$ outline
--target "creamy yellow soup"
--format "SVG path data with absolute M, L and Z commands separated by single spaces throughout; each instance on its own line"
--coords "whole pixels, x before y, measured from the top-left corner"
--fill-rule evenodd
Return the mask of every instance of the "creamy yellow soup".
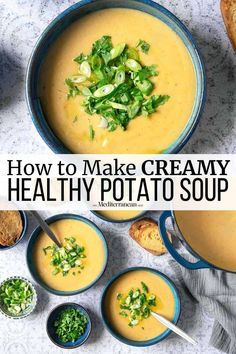
M 84 254 L 87 256 L 83 260 L 84 269 L 82 269 L 80 273 L 74 275 L 72 270 L 64 277 L 61 272 L 56 275 L 52 274 L 54 267 L 50 263 L 51 258 L 49 252 L 45 256 L 43 249 L 53 244 L 53 243 L 44 232 L 40 233 L 34 247 L 34 253 L 33 257 L 36 269 L 40 277 L 46 285 L 53 289 L 63 291 L 72 291 L 81 289 L 92 283 L 101 273 L 104 267 L 105 257 L 103 242 L 92 227 L 82 221 L 71 219 L 63 219 L 50 224 L 50 227 L 62 243 L 66 237 L 74 237 L 77 244 L 85 248 Z
M 143 211 L 131 210 L 99 210 L 101 211 L 96 211 L 96 213 L 110 220 L 115 220 L 119 221 L 131 219 L 139 216 L 142 212 Z
M 194 251 L 206 260 L 216 266 L 231 271 L 236 271 L 236 211 L 174 211 L 178 226 L 184 238 Z
M 187 123 L 193 108 L 196 91 L 196 80 L 194 68 L 189 54 L 180 38 L 165 24 L 151 15 L 135 10 L 121 8 L 119 9 L 107 9 L 87 15 L 73 23 L 69 28 L 64 31 L 50 49 L 42 67 L 40 97 L 43 111 L 49 124 L 54 132 L 69 150 L 75 153 L 161 153 L 177 140 Z M 148 55 L 140 52 L 141 61 L 146 65 L 157 64 L 159 76 L 152 78 L 155 88 L 152 94 L 166 94 L 170 96 L 170 100 L 149 117 L 140 116 L 132 120 L 125 131 L 119 128 L 112 132 L 99 127 L 100 117 L 95 115 L 91 116 L 86 113 L 81 105 L 84 98 L 80 96 L 67 100 L 66 96 L 67 88 L 64 82 L 66 78 L 78 72 L 78 65 L 72 60 L 82 52 L 89 53 L 93 43 L 104 35 L 110 35 L 114 45 L 124 42 L 130 46 L 135 47 L 140 38 L 145 40 L 151 45 Z M 89 127 L 92 122 L 95 136 L 92 142 L 89 137 Z
M 131 327 L 128 325 L 129 319 L 120 315 L 119 301 L 117 299 L 117 293 L 127 295 L 131 288 L 141 288 L 140 282 L 143 281 L 148 287 L 150 293 L 156 295 L 157 302 L 157 306 L 152 308 L 152 310 L 157 312 L 172 321 L 175 313 L 175 303 L 173 294 L 171 289 L 165 281 L 160 277 L 151 272 L 138 270 L 136 271 L 132 271 L 123 275 L 116 280 L 108 290 L 105 299 L 105 311 L 107 319 L 115 331 L 119 333 L 122 336 L 128 339 L 138 341 L 143 341 L 151 339 L 162 334 L 167 328 L 164 326 L 151 316 L 147 319 L 143 319 L 137 326 Z

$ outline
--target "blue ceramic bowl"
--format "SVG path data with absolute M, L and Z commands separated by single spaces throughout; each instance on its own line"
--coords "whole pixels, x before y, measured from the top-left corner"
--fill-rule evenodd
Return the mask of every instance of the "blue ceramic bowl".
M 97 211 L 91 211 L 92 213 L 102 220 L 105 221 L 113 223 L 120 223 L 131 222 L 136 220 L 144 216 L 147 212 L 148 211 L 140 211 L 140 213 L 135 216 L 131 218 L 119 220 L 115 219 L 109 218 L 101 214 Z
M 103 266 L 99 275 L 93 282 L 89 284 L 85 287 L 77 290 L 71 291 L 62 291 L 56 290 L 50 287 L 46 284 L 44 282 L 39 276 L 34 263 L 33 255 L 33 251 L 35 243 L 39 235 L 42 230 L 40 226 L 36 227 L 36 228 L 31 235 L 28 244 L 26 254 L 26 259 L 29 271 L 36 282 L 49 292 L 56 295 L 63 296 L 70 296 L 78 294 L 83 292 L 87 290 L 93 286 L 101 277 L 105 271 L 107 265 L 108 259 L 108 249 L 106 241 L 104 236 L 100 229 L 92 222 L 86 218 L 78 215 L 72 214 L 59 214 L 48 218 L 46 221 L 49 225 L 54 222 L 59 220 L 68 219 L 78 220 L 85 223 L 95 230 L 97 234 L 100 238 L 102 240 L 104 249 L 105 257 Z
M 75 303 L 64 303 L 54 308 L 50 313 L 48 317 L 46 327 L 47 333 L 51 341 L 58 346 L 64 349 L 73 349 L 78 347 L 85 343 L 89 337 L 92 327 L 90 318 L 88 312 L 81 306 Z M 88 323 L 84 334 L 80 337 L 74 342 L 71 342 L 63 343 L 58 337 L 55 330 L 54 324 L 59 315 L 63 310 L 67 309 L 69 308 L 73 308 L 78 310 L 87 317 L 88 321 Z
M 231 273 L 236 273 L 236 270 L 235 272 L 220 268 L 210 263 L 203 258 L 193 249 L 191 247 L 187 242 L 184 237 L 179 228 L 175 216 L 174 211 L 164 211 L 161 215 L 159 221 L 159 227 L 162 239 L 167 249 L 172 256 L 179 264 L 188 269 L 195 270 L 207 268 L 219 269 Z M 183 245 L 197 260 L 196 262 L 192 262 L 186 259 L 180 254 L 178 252 L 170 241 L 166 229 L 166 219 L 171 218 L 174 227 L 176 232 L 176 235 L 179 239 Z
M 180 297 L 177 289 L 173 282 L 164 274 L 157 270 L 151 268 L 145 267 L 131 267 L 133 268 L 128 268 L 122 271 L 113 277 L 111 279 L 107 284 L 103 292 L 101 299 L 101 312 L 103 321 L 105 325 L 108 330 L 115 338 L 124 343 L 131 346 L 142 347 L 146 347 L 157 344 L 163 340 L 173 332 L 171 330 L 167 329 L 160 335 L 152 339 L 144 341 L 136 341 L 128 339 L 119 334 L 112 326 L 107 317 L 105 309 L 106 307 L 106 295 L 108 290 L 113 283 L 120 277 L 124 274 L 130 272 L 139 270 L 151 272 L 157 276 L 162 278 L 170 288 L 173 294 L 175 302 L 175 311 L 173 321 L 174 325 L 177 323 L 180 315 L 180 308 L 181 306 L 180 301 Z
M 9 246 L 4 246 L 0 245 L 0 251 L 3 251 L 8 250 L 14 247 L 18 244 L 19 244 L 26 234 L 28 223 L 27 215 L 26 215 L 25 211 L 23 211 L 19 210 L 19 212 L 21 216 L 23 228 L 21 235 L 17 241 L 13 245 Z
M 145 12 L 159 19 L 172 29 L 180 38 L 183 42 L 191 57 L 195 70 L 197 85 L 197 89 L 194 106 L 188 122 L 185 128 L 177 140 L 162 153 L 176 153 L 183 147 L 191 136 L 197 125 L 202 112 L 206 96 L 206 78 L 203 61 L 194 39 L 181 21 L 165 8 L 158 4 L 150 0 L 101 0 L 97 1 L 91 0 L 83 0 L 68 8 L 52 21 L 42 34 L 39 39 L 34 49 L 27 69 L 26 86 L 26 99 L 31 116 L 36 128 L 43 139 L 52 150 L 57 153 L 71 153 L 63 143 L 57 138 L 45 119 L 41 106 L 39 95 L 39 86 L 41 65 L 47 53 L 49 48 L 66 28 L 72 24 L 73 22 L 89 13 L 107 8 L 130 8 Z

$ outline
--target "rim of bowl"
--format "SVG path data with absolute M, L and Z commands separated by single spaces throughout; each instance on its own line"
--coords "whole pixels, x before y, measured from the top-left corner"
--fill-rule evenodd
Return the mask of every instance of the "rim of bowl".
M 70 219 L 81 221 L 87 224 L 94 229 L 99 237 L 102 241 L 105 255 L 104 263 L 100 273 L 95 280 L 88 285 L 80 289 L 72 291 L 64 291 L 58 290 L 51 288 L 45 284 L 43 280 L 39 277 L 37 272 L 35 268 L 32 272 L 30 257 L 32 258 L 31 250 L 34 245 L 35 239 L 38 234 L 42 229 L 39 224 L 32 232 L 29 239 L 26 251 L 26 260 L 29 271 L 35 282 L 45 289 L 47 291 L 52 294 L 60 296 L 71 296 L 79 294 L 88 290 L 98 282 L 105 272 L 107 267 L 109 254 L 107 242 L 105 237 L 103 233 L 99 227 L 93 222 L 87 218 L 77 214 L 66 213 L 58 214 L 49 217 L 45 220 L 47 223 L 49 225 L 54 222 L 59 220 Z M 37 276 L 34 275 L 37 274 Z
M 186 37 L 193 52 L 197 63 L 197 71 L 196 68 L 196 64 L 193 63 L 195 75 L 200 74 L 200 80 L 198 103 L 196 107 L 196 112 L 194 112 L 195 104 L 194 104 L 187 123 L 178 138 L 162 152 L 166 154 L 177 153 L 185 146 L 193 134 L 199 122 L 202 115 L 206 100 L 207 90 L 206 74 L 204 61 L 198 45 L 196 41 L 186 26 L 182 22 L 181 20 L 165 7 L 151 0 L 128 0 L 132 3 L 138 3 L 149 6 L 159 11 L 177 26 Z M 36 129 L 43 140 L 54 153 L 72 153 L 55 134 L 47 122 L 45 115 L 42 113 L 43 121 L 43 125 L 40 118 L 39 120 L 35 109 L 34 104 L 35 97 L 31 97 L 31 85 L 35 72 L 31 72 L 36 60 L 36 55 L 38 51 L 42 46 L 47 35 L 61 19 L 67 17 L 70 13 L 97 1 L 95 0 L 81 0 L 81 1 L 70 6 L 53 19 L 40 35 L 34 47 L 29 60 L 26 73 L 26 87 L 25 92 L 28 109 Z M 179 34 L 176 33 L 187 49 L 193 62 L 193 58 L 188 48 Z M 111 6 L 111 8 L 134 8 L 130 6 L 124 6 L 125 5 Z M 197 97 L 198 87 L 197 85 L 195 101 Z M 95 9 L 91 12 L 100 11 Z M 147 13 L 141 9 L 137 10 Z M 104 8 L 110 8 L 110 6 L 106 6 Z M 157 17 L 151 14 L 150 14 L 152 17 Z
M 130 267 L 123 270 L 116 274 L 109 280 L 105 286 L 104 290 L 103 290 L 100 302 L 100 310 L 102 318 L 103 324 L 104 322 L 106 328 L 112 336 L 121 342 L 127 345 L 135 347 L 146 347 L 154 345 L 159 343 L 168 337 L 173 331 L 166 329 L 163 333 L 158 336 L 146 341 L 137 341 L 126 338 L 114 330 L 113 330 L 111 326 L 108 322 L 104 313 L 105 299 L 106 294 L 111 285 L 122 275 L 134 271 L 141 270 L 150 272 L 154 273 L 159 276 L 168 284 L 172 291 L 175 301 L 175 311 L 173 323 L 177 324 L 179 320 L 181 312 L 181 303 L 180 294 L 174 282 L 166 275 L 159 270 L 148 267 L 141 266 L 139 267 Z
M 141 217 L 142 217 L 148 212 L 147 210 L 143 211 L 140 211 L 140 213 L 138 215 L 131 218 L 125 219 L 119 220 L 121 219 L 114 219 L 108 218 L 103 215 L 99 214 L 99 211 L 91 210 L 91 213 L 100 219 L 107 222 L 111 223 L 115 223 L 119 224 L 123 223 L 130 222 L 137 220 Z
M 31 305 L 31 308 L 29 312 L 21 315 L 19 316 L 12 315 L 12 316 L 4 311 L 2 306 L 0 303 L 0 312 L 6 317 L 12 319 L 16 319 L 16 320 L 25 318 L 29 316 L 35 309 L 38 301 L 37 292 L 34 286 L 31 281 L 30 282 L 27 278 L 20 276 L 12 276 L 7 278 L 0 283 L 0 288 L 6 282 L 10 280 L 17 279 L 23 280 L 24 281 L 32 287 L 33 293 Z
M 13 245 L 9 246 L 4 246 L 0 245 L 0 251 L 6 251 L 12 248 L 13 248 L 20 243 L 25 236 L 27 231 L 28 225 L 28 220 L 26 212 L 22 210 L 18 210 L 21 216 L 23 227 L 22 232 L 19 238 Z
M 92 322 L 89 314 L 87 309 L 86 309 L 81 305 L 77 303 L 73 302 L 64 302 L 54 307 L 49 313 L 47 317 L 46 324 L 46 331 L 49 338 L 55 345 L 61 348 L 66 349 L 74 349 L 79 347 L 83 345 L 89 339 L 92 329 Z M 81 343 L 74 346 L 68 347 L 58 343 L 50 336 L 48 329 L 48 323 L 51 315 L 58 309 L 65 306 L 71 306 L 71 305 L 83 310 L 87 317 L 89 322 L 89 331 L 87 335 L 83 341 Z M 77 339 L 78 340 L 80 337 Z

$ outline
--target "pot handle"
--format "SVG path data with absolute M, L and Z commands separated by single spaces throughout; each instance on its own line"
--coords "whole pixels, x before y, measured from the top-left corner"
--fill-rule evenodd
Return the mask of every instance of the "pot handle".
M 180 264 L 186 268 L 189 269 L 193 270 L 205 268 L 210 268 L 210 265 L 205 262 L 201 260 L 200 260 L 195 263 L 193 263 L 187 260 L 180 255 L 176 250 L 170 241 L 167 233 L 165 224 L 167 219 L 167 218 L 172 217 L 172 215 L 171 211 L 164 211 L 161 215 L 159 221 L 159 225 L 161 236 L 166 247 L 169 252 L 174 259 Z

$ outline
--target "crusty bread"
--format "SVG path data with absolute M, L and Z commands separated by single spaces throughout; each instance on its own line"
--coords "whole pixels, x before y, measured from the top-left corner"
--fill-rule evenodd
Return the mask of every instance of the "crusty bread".
M 0 245 L 5 246 L 10 246 L 16 243 L 16 241 L 20 238 L 23 228 L 21 216 L 19 212 L 20 211 L 0 211 Z
M 130 236 L 142 247 L 149 252 L 153 254 L 158 256 L 166 253 L 167 251 L 162 241 L 159 231 L 158 226 L 156 222 L 149 218 L 144 218 L 134 222 L 131 226 L 129 232 Z M 171 235 L 169 234 L 170 239 L 171 239 Z
M 224 21 L 228 34 L 229 37 L 236 52 L 236 0 L 221 0 L 221 10 Z

